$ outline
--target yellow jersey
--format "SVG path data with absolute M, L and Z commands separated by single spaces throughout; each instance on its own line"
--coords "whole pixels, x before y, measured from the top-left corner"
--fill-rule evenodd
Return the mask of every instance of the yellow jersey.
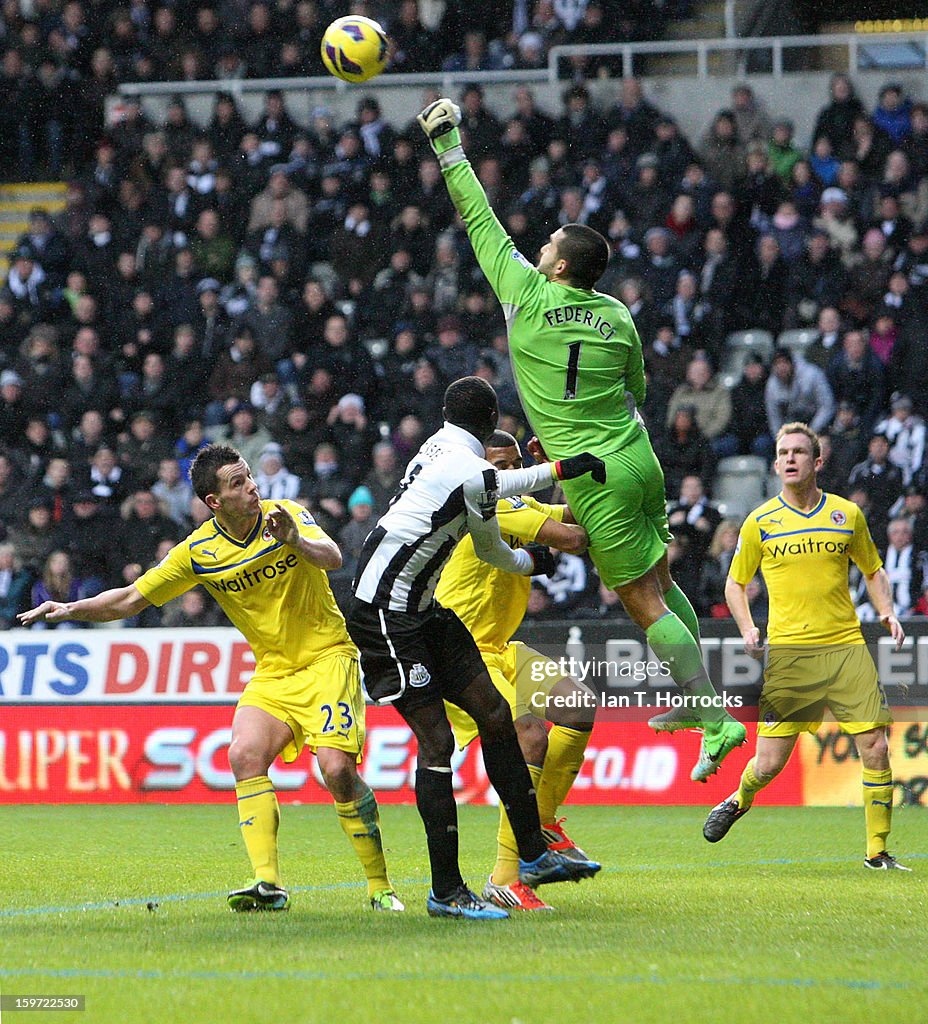
M 848 581 L 849 559 L 867 576 L 883 565 L 869 532 L 865 517 L 855 503 L 825 492 L 816 507 L 807 514 L 786 504 L 781 494 L 752 511 L 741 527 L 738 544 L 729 572 L 734 581 L 745 586 L 760 567 L 769 593 L 768 641 L 772 644 L 823 645 L 860 644 L 864 642 L 849 592 Z
M 225 532 L 215 519 L 208 520 L 172 549 L 161 562 L 136 580 L 136 587 L 150 603 L 160 606 L 202 583 L 252 647 L 257 663 L 255 676 L 286 677 L 304 668 L 320 656 L 341 651 L 355 657 L 357 652 L 347 633 L 344 619 L 334 600 L 325 570 L 311 565 L 304 557 L 272 536 L 265 524 L 265 514 L 275 508 L 277 502 L 264 500 L 251 533 L 241 542 Z M 284 500 L 279 503 L 294 515 L 300 535 L 312 541 L 327 538 L 308 510 L 292 500 Z
M 491 566 L 476 555 L 472 538 L 467 534 L 457 546 L 442 573 L 435 594 L 438 602 L 456 613 L 471 633 L 481 651 L 502 652 L 520 625 L 526 611 L 531 585 L 531 577 L 509 573 Z M 566 506 L 547 505 L 526 496 L 503 499 L 497 503 L 496 512 L 502 539 L 515 549 L 534 540 L 549 517 L 562 522 Z

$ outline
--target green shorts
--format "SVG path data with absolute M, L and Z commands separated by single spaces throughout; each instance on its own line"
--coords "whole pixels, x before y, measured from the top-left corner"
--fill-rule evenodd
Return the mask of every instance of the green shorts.
M 588 476 L 563 482 L 562 487 L 575 518 L 586 530 L 590 538 L 589 553 L 604 584 L 611 589 L 627 584 L 642 576 L 660 560 L 672 538 L 668 526 L 663 472 L 651 446 L 647 433 L 642 431 L 638 438 L 618 451 L 603 457 L 607 470 L 606 485 L 597 484 Z

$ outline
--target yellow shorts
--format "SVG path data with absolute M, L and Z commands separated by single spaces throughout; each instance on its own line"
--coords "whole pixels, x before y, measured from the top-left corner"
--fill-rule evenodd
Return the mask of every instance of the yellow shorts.
M 274 678 L 255 676 L 248 682 L 237 707 L 250 706 L 259 708 L 286 724 L 293 734 L 293 740 L 287 744 L 280 755 L 287 764 L 297 759 L 305 744 L 314 752 L 319 747 L 335 748 L 351 753 L 360 761 L 365 737 L 365 706 L 357 657 L 340 651 L 320 658 L 291 676 Z
M 758 708 L 758 735 L 772 737 L 793 736 L 805 731 L 814 732 L 821 726 L 826 708 L 830 710 L 843 732 L 857 735 L 891 723 L 892 719 L 884 692 L 878 681 L 876 666 L 864 644 L 827 647 L 775 646 L 771 648 Z
M 513 641 L 501 652 L 480 651 L 482 658 L 494 685 L 510 705 L 514 721 L 526 715 L 532 715 L 540 719 L 545 720 L 545 702 L 539 695 L 548 696 L 553 686 L 565 676 L 557 663 L 518 641 Z M 478 734 L 477 726 L 471 717 L 454 704 L 445 701 L 445 709 L 460 749 L 464 749 Z

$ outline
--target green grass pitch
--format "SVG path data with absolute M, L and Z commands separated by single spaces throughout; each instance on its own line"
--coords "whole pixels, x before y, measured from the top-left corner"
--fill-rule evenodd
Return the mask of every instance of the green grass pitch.
M 558 911 L 484 923 L 432 920 L 425 915 L 426 861 L 420 822 L 413 807 L 384 807 L 382 817 L 393 877 L 408 908 L 405 914 L 376 915 L 368 909 L 357 866 L 329 807 L 282 807 L 282 862 L 293 905 L 287 914 L 233 915 L 225 908 L 225 890 L 245 883 L 248 873 L 232 806 L 0 807 L 3 848 L 0 891 L 0 992 L 7 994 L 85 994 L 87 1008 L 77 1022 L 387 1024 L 527 1024 L 547 1020 L 579 1024 L 737 1024 L 917 1022 L 928 1019 L 928 814 L 918 808 L 896 809 L 893 848 L 914 873 L 865 871 L 861 863 L 862 810 L 758 808 L 715 847 L 701 839 L 705 808 L 574 808 L 570 812 L 569 832 L 606 866 L 596 880 L 541 890 Z M 482 888 L 494 851 L 496 816 L 491 808 L 461 807 L 462 863 L 473 888 Z M 34 1011 L 22 1020 L 62 1020 L 62 1015 Z M 3 1024 L 22 1019 L 6 1011 Z

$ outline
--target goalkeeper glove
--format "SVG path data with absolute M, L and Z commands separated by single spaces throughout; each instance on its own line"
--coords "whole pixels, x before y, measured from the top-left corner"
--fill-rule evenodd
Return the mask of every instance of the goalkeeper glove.
M 429 139 L 431 147 L 444 167 L 446 162 L 441 158 L 451 155 L 451 151 L 461 148 L 461 139 L 458 127 L 461 121 L 461 112 L 459 107 L 449 99 L 442 98 L 429 105 L 418 115 L 417 119 L 423 131 Z M 463 149 L 459 156 L 463 160 Z
M 553 576 L 557 568 L 557 558 L 548 547 L 539 544 L 529 543 L 522 548 L 532 557 L 533 565 L 532 576 L 539 575 Z
M 604 461 L 589 453 L 583 453 L 579 455 L 558 461 L 554 464 L 554 475 L 556 480 L 569 480 L 590 473 L 594 481 L 601 484 L 606 483 L 606 467 Z

